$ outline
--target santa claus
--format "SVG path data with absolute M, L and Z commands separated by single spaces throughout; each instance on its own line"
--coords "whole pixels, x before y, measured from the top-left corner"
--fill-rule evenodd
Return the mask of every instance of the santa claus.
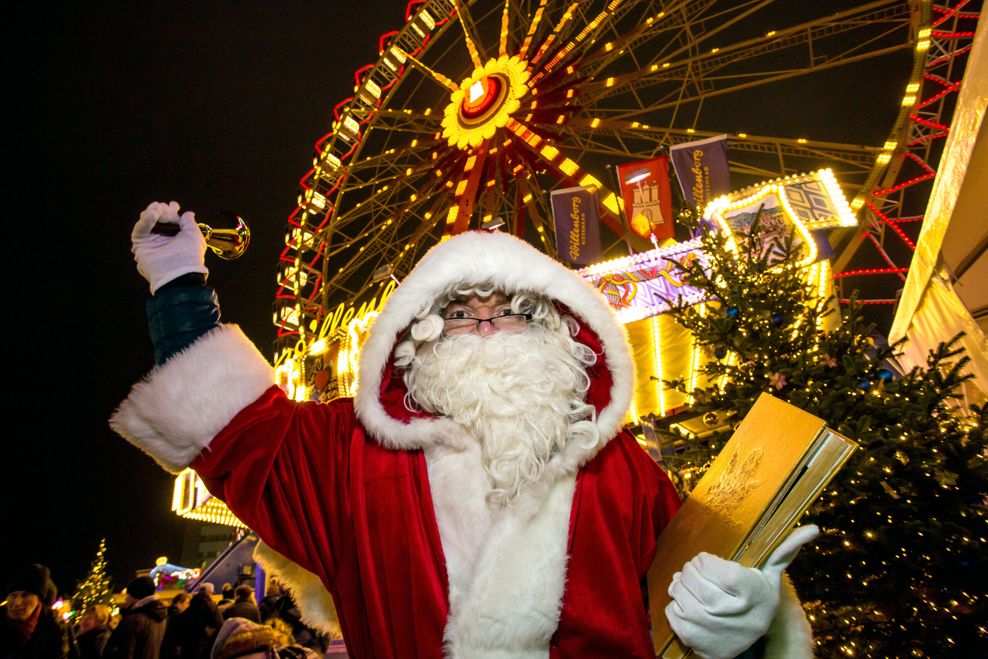
M 361 353 L 358 396 L 325 404 L 291 402 L 276 385 L 273 369 L 236 326 L 220 325 L 214 294 L 205 284 L 204 244 L 191 213 L 181 214 L 174 203 L 150 205 L 133 229 L 133 248 L 140 272 L 150 281 L 149 321 L 158 367 L 133 389 L 111 420 L 113 428 L 172 472 L 191 466 L 218 497 L 271 548 L 269 560 L 315 619 L 329 614 L 328 592 L 352 657 L 653 657 L 643 586 L 658 536 L 679 506 L 670 481 L 622 426 L 632 396 L 633 364 L 624 331 L 601 296 L 577 275 L 519 239 L 500 233 L 474 232 L 456 236 L 433 248 L 386 302 Z M 703 657 L 733 657 L 744 651 L 782 657 L 811 656 L 809 632 L 797 602 L 782 584 L 782 571 L 815 528 L 794 532 L 761 571 L 707 555 L 695 557 L 673 580 L 667 616 L 679 637 Z M 150 232 L 156 222 L 178 222 L 181 232 L 170 238 Z

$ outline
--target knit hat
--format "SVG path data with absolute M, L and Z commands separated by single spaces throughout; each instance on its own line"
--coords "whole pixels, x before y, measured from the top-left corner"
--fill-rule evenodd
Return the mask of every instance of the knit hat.
M 143 599 L 152 595 L 156 592 L 156 586 L 152 578 L 148 576 L 142 576 L 136 578 L 127 585 L 126 590 L 128 595 L 138 600 Z
M 238 617 L 232 617 L 224 622 L 218 633 L 211 652 L 211 659 L 233 659 L 242 655 L 269 649 L 274 649 L 278 644 L 276 633 L 271 627 L 255 623 L 244 618 Z
M 50 578 L 50 572 L 48 568 L 40 564 L 29 564 L 19 570 L 9 584 L 5 594 L 17 591 L 21 591 L 37 595 L 46 605 L 54 601 L 55 587 Z

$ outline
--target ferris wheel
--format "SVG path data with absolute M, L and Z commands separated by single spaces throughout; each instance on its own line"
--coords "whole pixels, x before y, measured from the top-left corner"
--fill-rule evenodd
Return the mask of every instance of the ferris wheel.
M 355 72 L 354 96 L 336 104 L 331 131 L 316 143 L 313 167 L 302 179 L 297 208 L 289 218 L 277 280 L 274 320 L 278 330 L 275 361 L 315 352 L 314 344 L 327 338 L 325 326 L 346 305 L 378 298 L 394 278 L 401 279 L 430 247 L 447 236 L 499 219 L 507 230 L 552 253 L 555 243 L 548 194 L 553 189 L 577 186 L 596 188 L 601 203 L 602 241 L 612 254 L 625 253 L 630 236 L 621 217 L 613 165 L 654 156 L 671 145 L 727 134 L 733 187 L 824 167 L 832 167 L 862 225 L 837 241 L 844 267 L 854 266 L 857 245 L 874 243 L 884 260 L 879 267 L 901 277 L 903 270 L 885 237 L 909 239 L 909 207 L 890 195 L 907 193 L 908 185 L 889 192 L 917 161 L 929 169 L 930 153 L 910 159 L 908 151 L 931 145 L 910 132 L 944 124 L 940 111 L 924 105 L 923 91 L 941 84 L 931 65 L 940 42 L 962 48 L 943 34 L 965 32 L 961 23 L 978 19 L 963 0 L 890 0 L 811 3 L 778 0 L 416 0 L 408 4 L 403 27 L 380 36 L 378 59 Z

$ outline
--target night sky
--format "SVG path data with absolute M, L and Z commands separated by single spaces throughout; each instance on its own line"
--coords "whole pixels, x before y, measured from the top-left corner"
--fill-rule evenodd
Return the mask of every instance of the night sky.
M 46 5 L 45 13 L 12 20 L 8 42 L 18 45 L 11 62 L 20 92 L 9 101 L 17 113 L 7 126 L 15 147 L 14 205 L 5 222 L 15 233 L 7 238 L 7 254 L 13 255 L 8 312 L 12 395 L 7 443 L 14 451 L 6 463 L 2 530 L 6 540 L 0 582 L 5 585 L 18 564 L 35 560 L 52 566 L 55 583 L 68 592 L 85 575 L 102 536 L 107 536 L 109 565 L 119 587 L 160 555 L 179 556 L 186 521 L 170 513 L 171 477 L 109 430 L 106 421 L 117 404 L 153 364 L 143 311 L 148 288 L 134 268 L 129 243 L 130 227 L 150 200 L 176 200 L 206 221 L 213 213 L 233 208 L 251 223 L 253 244 L 245 257 L 229 264 L 207 255 L 211 283 L 220 291 L 224 319 L 239 323 L 264 350 L 272 345 L 275 333 L 270 321 L 275 269 L 287 217 L 294 207 L 298 181 L 311 165 L 313 142 L 329 130 L 333 105 L 353 93 L 353 71 L 376 58 L 378 35 L 402 24 L 405 4 L 396 1 L 312 2 L 308 1 L 100 3 L 91 7 Z
M 5 467 L 2 529 L 6 538 L 0 585 L 22 562 L 48 563 L 61 590 L 69 592 L 85 574 L 102 536 L 107 537 L 109 566 L 119 589 L 138 569 L 151 567 L 159 555 L 179 556 L 186 522 L 169 512 L 173 478 L 109 430 L 106 418 L 153 364 L 144 316 L 147 288 L 133 264 L 128 237 L 135 218 L 151 200 L 176 200 L 205 220 L 218 211 L 235 210 L 250 223 L 253 235 L 248 256 L 229 264 L 207 255 L 211 283 L 218 290 L 225 320 L 238 323 L 269 354 L 275 333 L 270 321 L 274 274 L 287 216 L 294 208 L 298 180 L 311 166 L 313 142 L 329 130 L 333 105 L 352 94 L 354 70 L 376 59 L 378 36 L 403 24 L 404 3 L 397 0 L 96 3 L 88 7 L 50 3 L 33 15 L 8 18 L 6 42 L 14 92 L 8 99 L 14 175 L 7 188 L 14 201 L 7 213 L 7 254 L 14 256 L 8 275 L 9 378 L 13 389 L 7 442 L 14 450 Z M 856 93 L 835 87 L 829 96 Z M 877 127 L 879 145 L 889 124 Z M 763 134 L 786 134 L 765 126 Z

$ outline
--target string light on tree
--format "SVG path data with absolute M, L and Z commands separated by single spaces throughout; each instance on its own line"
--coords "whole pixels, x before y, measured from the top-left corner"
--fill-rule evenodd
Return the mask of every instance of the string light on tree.
M 902 373 L 894 359 L 902 345 L 888 345 L 863 320 L 858 303 L 844 308 L 841 323 L 805 322 L 832 313 L 830 301 L 812 295 L 801 267 L 773 267 L 766 262 L 757 225 L 740 255 L 721 233 L 701 233 L 707 265 L 693 264 L 682 267 L 686 282 L 707 291 L 708 309 L 721 308 L 722 312 L 700 314 L 694 306 L 679 304 L 671 313 L 707 353 L 731 355 L 704 363 L 700 380 L 711 384 L 692 391 L 695 413 L 716 415 L 724 423 L 710 435 L 690 443 L 676 456 L 665 456 L 677 481 L 685 490 L 694 482 L 760 393 L 770 392 L 824 419 L 830 427 L 861 442 L 862 448 L 806 517 L 824 530 L 820 538 L 789 569 L 814 629 L 818 656 L 889 657 L 988 656 L 988 641 L 983 622 L 988 616 L 988 497 L 988 446 L 985 409 L 974 405 L 966 417 L 949 405 L 965 375 L 968 358 L 949 343 L 931 351 L 927 368 Z M 795 241 L 792 236 L 780 246 L 791 264 Z M 668 382 L 669 389 L 683 391 L 690 384 L 684 380 Z M 802 308 L 807 316 L 780 312 Z

